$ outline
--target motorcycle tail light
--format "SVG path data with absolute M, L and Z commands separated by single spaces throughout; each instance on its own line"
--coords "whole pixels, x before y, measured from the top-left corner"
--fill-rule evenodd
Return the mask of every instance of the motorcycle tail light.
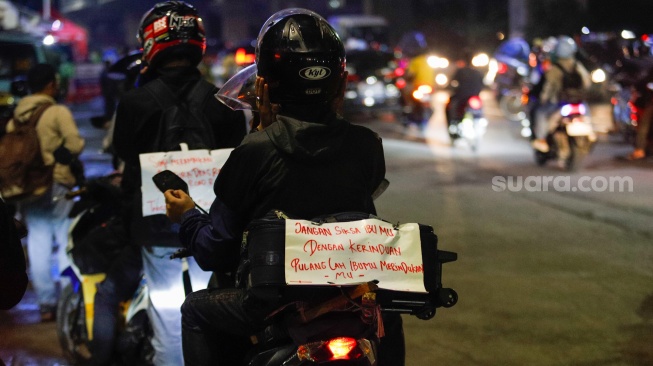
M 301 345 L 297 351 L 297 356 L 300 361 L 308 361 L 317 363 L 340 360 L 348 360 L 359 359 L 366 356 L 372 365 L 376 358 L 370 341 L 366 339 L 361 339 L 357 340 L 349 337 L 340 337 L 324 341 L 317 342 Z
M 481 109 L 482 105 L 482 101 L 481 100 L 478 96 L 476 96 L 469 98 L 469 102 L 468 100 L 469 106 L 473 109 Z
M 563 117 L 567 117 L 571 115 L 585 115 L 586 111 L 584 104 L 580 104 L 576 103 L 578 104 L 567 104 L 562 106 L 560 112 Z
M 236 50 L 235 57 L 235 61 L 237 65 L 249 65 L 254 63 L 255 61 L 255 55 L 253 54 L 247 54 L 245 49 L 244 48 L 240 48 Z
M 327 348 L 331 351 L 333 359 L 345 359 L 354 348 L 357 344 L 356 340 L 352 338 L 346 338 L 342 337 L 344 338 L 339 338 L 333 339 L 327 342 Z
M 499 63 L 498 65 L 497 74 L 503 74 L 507 72 L 508 71 L 508 67 L 507 65 L 503 63 Z
M 348 82 L 356 82 L 360 81 L 360 77 L 358 75 L 350 73 L 347 78 Z

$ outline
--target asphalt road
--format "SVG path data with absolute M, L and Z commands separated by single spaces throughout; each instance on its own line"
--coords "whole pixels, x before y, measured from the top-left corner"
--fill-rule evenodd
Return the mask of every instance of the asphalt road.
M 601 132 L 598 143 L 579 171 L 570 174 L 554 166 L 536 167 L 528 142 L 519 136 L 519 127 L 505 120 L 489 96 L 484 94 L 486 116 L 490 121 L 488 132 L 475 154 L 463 143 L 451 147 L 446 134 L 441 104 L 436 103 L 435 113 L 424 132 L 405 128 L 385 117 L 357 122 L 378 131 L 383 138 L 390 186 L 377 201 L 378 215 L 392 222 L 417 222 L 432 225 L 440 240 L 440 249 L 458 252 L 459 260 L 444 265 L 443 284 L 458 291 L 461 300 L 454 308 L 438 310 L 436 317 L 427 321 L 404 315 L 407 350 L 407 365 L 579 365 L 653 365 L 653 188 L 653 161 L 627 162 L 614 158 L 632 150 L 616 137 Z M 8 365 L 65 365 L 56 338 L 54 323 L 39 324 L 33 293 L 29 290 L 24 300 L 14 309 L 0 313 L 0 356 Z M 107 157 L 97 152 L 102 133 L 91 128 L 87 120 L 101 104 L 76 109 L 76 115 L 89 145 L 84 157 L 88 168 L 102 175 L 110 170 Z M 595 126 L 603 132 L 609 127 L 609 105 L 596 105 L 591 108 Z M 616 178 L 627 184 L 620 189 L 617 183 L 610 189 Z M 515 183 L 502 190 L 501 180 Z M 559 183 L 543 185 L 545 178 Z

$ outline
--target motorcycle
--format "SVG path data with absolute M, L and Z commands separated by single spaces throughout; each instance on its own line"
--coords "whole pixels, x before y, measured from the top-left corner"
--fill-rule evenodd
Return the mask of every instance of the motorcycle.
M 536 162 L 539 166 L 543 166 L 548 160 L 557 160 L 564 169 L 571 171 L 575 170 L 579 168 L 583 159 L 588 155 L 597 139 L 589 118 L 587 107 L 584 103 L 576 102 L 578 103 L 569 103 L 562 105 L 557 112 L 560 117 L 554 131 L 547 133 L 546 140 L 549 146 L 549 151 L 545 152 L 535 149 L 535 158 Z
M 448 130 L 452 145 L 460 138 L 465 139 L 473 151 L 477 151 L 481 139 L 486 131 L 488 123 L 487 119 L 483 117 L 482 101 L 478 95 L 467 98 L 464 102 L 453 103 L 450 101 L 447 105 L 449 119 Z
M 252 344 L 240 364 L 250 366 L 280 366 L 344 365 L 377 366 L 380 338 L 384 334 L 381 313 L 409 314 L 423 320 L 434 318 L 437 308 L 448 308 L 457 304 L 458 296 L 454 290 L 442 287 L 442 264 L 457 260 L 457 253 L 437 250 L 438 241 L 431 227 L 419 224 L 419 238 L 422 250 L 424 283 L 428 293 L 396 291 L 380 289 L 374 281 L 350 285 L 332 285 L 300 284 L 286 285 L 284 263 L 286 220 L 290 218 L 279 210 L 249 225 L 245 234 L 241 253 L 245 258 L 229 283 L 237 287 L 246 287 L 251 295 L 264 299 L 277 299 L 281 296 L 290 301 L 268 316 L 268 326 L 262 331 L 250 337 Z M 153 178 L 156 186 L 163 192 L 168 189 L 188 190 L 187 185 L 179 176 L 168 170 L 156 174 Z M 361 213 L 343 213 L 314 219 L 310 222 L 315 225 L 338 222 L 351 223 L 361 219 Z M 384 181 L 373 195 L 375 199 L 387 188 L 388 182 Z M 191 255 L 187 249 L 182 249 L 174 255 L 183 256 Z M 307 297 L 312 300 L 309 305 L 306 301 Z M 316 301 L 317 295 L 322 300 Z
M 458 297 L 454 290 L 442 287 L 441 278 L 442 263 L 456 261 L 456 253 L 435 250 L 432 264 L 433 272 L 429 269 L 425 269 L 425 286 L 427 281 L 434 280 L 429 292 L 425 294 L 379 289 L 374 281 L 354 286 L 325 287 L 320 291 L 330 291 L 336 295 L 328 299 L 305 307 L 301 301 L 299 306 L 289 306 L 291 311 L 284 311 L 282 315 L 273 317 L 272 324 L 263 331 L 252 338 L 256 340 L 255 348 L 251 349 L 243 364 L 250 366 L 260 366 L 357 365 L 374 366 L 378 364 L 380 339 L 383 335 L 383 326 L 382 313 L 406 314 L 425 320 L 433 318 L 438 307 L 448 308 L 456 304 Z M 266 271 L 265 282 L 277 277 L 268 268 L 255 274 L 257 264 L 252 262 L 252 271 L 249 276 L 249 282 L 261 280 L 260 274 Z M 302 294 L 302 288 L 309 288 L 314 292 L 315 285 L 292 285 L 292 290 L 286 288 L 287 294 L 292 291 Z M 263 289 L 252 287 L 253 293 L 270 291 L 269 287 Z M 267 237 L 270 227 L 265 226 L 266 233 L 262 235 Z M 300 295 L 299 299 L 306 299 Z
M 72 199 L 79 197 L 70 213 L 73 221 L 69 230 L 69 240 L 67 251 L 71 265 L 62 271 L 62 276 L 67 276 L 70 280 L 68 284 L 62 288 L 57 309 L 57 335 L 65 357 L 72 363 L 83 363 L 91 358 L 90 343 L 93 336 L 94 300 L 97 284 L 104 280 L 108 264 L 127 242 L 126 234 L 118 219 L 119 185 L 120 173 L 88 181 L 84 187 L 58 199 Z M 121 304 L 119 332 L 117 336 L 115 353 L 125 365 L 151 365 L 154 351 L 150 341 L 152 337 L 152 331 L 146 311 L 148 295 L 145 281 L 142 277 L 138 286 L 130 301 Z
M 420 128 L 424 128 L 433 113 L 433 110 L 431 104 L 432 102 L 433 88 L 428 85 L 424 84 L 415 86 L 412 90 L 405 90 L 409 93 L 404 93 L 402 100 L 402 111 L 403 119 L 402 124 L 406 127 L 413 124 Z

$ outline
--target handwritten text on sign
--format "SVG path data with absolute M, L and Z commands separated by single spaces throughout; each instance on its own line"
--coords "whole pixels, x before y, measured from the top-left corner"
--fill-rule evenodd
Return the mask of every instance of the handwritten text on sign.
M 392 224 L 376 219 L 368 219 L 359 221 L 317 224 L 303 220 L 286 220 L 285 278 L 288 284 L 304 284 L 323 285 L 327 284 L 346 285 L 378 280 L 378 286 L 383 289 L 416 292 L 425 292 L 419 226 L 415 223 L 406 223 L 395 229 Z
M 198 205 L 208 211 L 215 198 L 213 186 L 215 180 L 224 163 L 233 149 L 221 149 L 217 150 L 195 150 L 177 151 L 140 154 L 142 188 L 142 203 L 143 217 L 158 214 L 166 214 L 164 195 L 157 189 L 152 180 L 153 175 L 166 169 L 178 174 L 188 185 L 190 195 Z

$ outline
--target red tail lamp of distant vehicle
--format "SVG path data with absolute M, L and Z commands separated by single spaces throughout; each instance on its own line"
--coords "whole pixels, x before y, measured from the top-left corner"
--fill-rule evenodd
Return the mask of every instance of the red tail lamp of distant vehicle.
M 473 96 L 475 97 L 471 97 L 468 102 L 471 108 L 474 109 L 481 109 L 482 105 L 482 101 L 481 100 L 478 96 Z
M 498 67 L 497 72 L 499 74 L 505 74 L 508 70 L 508 66 L 506 64 L 502 63 L 498 63 Z
M 253 54 L 248 54 L 244 48 L 239 48 L 236 50 L 235 57 L 235 61 L 237 65 L 247 65 L 251 64 L 255 62 L 255 55 Z

